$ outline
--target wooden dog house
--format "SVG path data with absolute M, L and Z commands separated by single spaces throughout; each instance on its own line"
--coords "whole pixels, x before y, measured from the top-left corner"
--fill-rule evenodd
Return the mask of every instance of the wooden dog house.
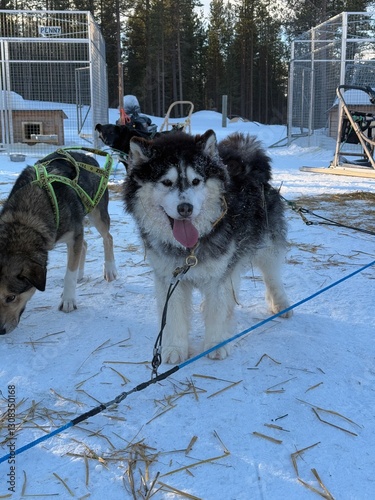
M 14 143 L 23 143 L 31 145 L 38 143 L 48 143 L 58 145 L 65 145 L 64 132 L 64 119 L 68 118 L 64 111 L 60 109 L 52 110 L 48 109 L 42 110 L 33 109 L 27 110 L 13 110 L 12 115 L 14 139 Z

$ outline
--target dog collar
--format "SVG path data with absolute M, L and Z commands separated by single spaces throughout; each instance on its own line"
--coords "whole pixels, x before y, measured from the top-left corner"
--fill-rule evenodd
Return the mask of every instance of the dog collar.
M 227 202 L 224 196 L 221 197 L 222 205 L 222 211 L 218 218 L 212 223 L 212 228 L 214 228 L 224 217 L 227 214 L 228 208 Z

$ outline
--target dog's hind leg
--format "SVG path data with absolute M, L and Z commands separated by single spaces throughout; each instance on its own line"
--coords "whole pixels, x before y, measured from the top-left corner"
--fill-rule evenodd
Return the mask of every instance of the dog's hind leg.
M 102 200 L 98 206 L 87 216 L 98 231 L 103 240 L 104 252 L 104 278 L 109 282 L 117 278 L 117 272 L 114 255 L 113 246 L 113 238 L 109 231 L 110 227 L 110 218 L 108 213 L 106 200 Z
M 59 309 L 65 312 L 70 312 L 77 308 L 76 303 L 76 287 L 80 264 L 83 246 L 83 229 L 75 234 L 71 232 L 68 234 L 68 238 L 63 238 L 67 245 L 67 267 L 64 279 L 64 286 L 61 303 Z
M 87 250 L 87 243 L 84 239 L 83 241 L 81 255 L 79 264 L 79 268 L 77 281 L 81 281 L 83 279 L 84 275 L 84 271 L 86 258 Z
M 265 249 L 263 247 L 254 260 L 254 263 L 261 271 L 266 288 L 266 299 L 272 313 L 276 314 L 290 306 L 282 281 L 281 272 L 282 265 L 285 258 L 285 252 L 274 246 L 270 246 Z M 281 315 L 281 316 L 286 318 L 291 317 L 293 313 L 291 310 Z
M 166 319 L 166 324 L 163 332 L 162 343 L 162 360 L 164 363 L 175 364 L 183 361 L 188 358 L 188 339 L 190 323 L 192 287 L 188 282 L 181 281 L 178 286 L 174 291 L 168 303 Z M 155 282 L 156 294 L 160 319 L 162 317 L 166 299 L 166 293 L 169 283 L 161 279 L 155 278 Z

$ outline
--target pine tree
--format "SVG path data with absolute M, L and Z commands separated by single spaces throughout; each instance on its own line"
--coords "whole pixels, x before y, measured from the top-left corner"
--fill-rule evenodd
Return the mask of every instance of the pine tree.
M 206 67 L 207 79 L 205 89 L 205 107 L 208 109 L 215 109 L 219 110 L 221 105 L 221 96 L 224 94 L 231 96 L 231 73 L 228 69 L 229 57 L 229 51 L 233 37 L 233 13 L 230 3 L 224 4 L 224 0 L 213 0 L 210 5 L 209 26 L 207 32 L 207 48 Z
M 126 57 L 126 91 L 137 96 L 144 111 L 150 114 L 164 114 L 170 103 L 179 100 L 191 100 L 190 95 L 195 94 L 193 83 L 197 78 L 195 72 L 203 70 L 199 67 L 197 52 L 198 46 L 202 45 L 202 38 L 199 21 L 195 12 L 196 0 L 152 0 L 145 2 L 137 2 L 127 24 Z
M 286 31 L 291 39 L 302 34 L 312 28 L 342 12 L 365 12 L 368 6 L 372 4 L 372 0 L 297 0 L 286 0 L 286 3 L 293 15 L 283 19 L 285 25 Z

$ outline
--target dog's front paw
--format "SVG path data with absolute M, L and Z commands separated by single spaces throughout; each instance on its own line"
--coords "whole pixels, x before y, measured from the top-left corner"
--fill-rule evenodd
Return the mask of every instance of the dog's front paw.
M 271 311 L 273 314 L 277 314 L 282 311 L 286 309 L 290 306 L 288 302 L 281 302 L 283 303 L 273 304 L 272 303 Z M 293 310 L 289 310 L 282 314 L 280 316 L 284 318 L 288 318 L 292 317 L 293 313 Z
M 273 293 L 269 290 L 267 290 L 266 295 L 266 300 L 268 304 L 270 310 L 273 314 L 277 314 L 284 310 L 289 308 L 290 304 L 286 295 L 283 291 L 277 293 Z M 284 318 L 289 318 L 294 314 L 292 309 L 288 311 L 280 315 L 280 316 Z
M 59 307 L 59 310 L 67 313 L 72 312 L 72 311 L 77 309 L 77 307 L 75 299 L 65 299 L 63 298 Z
M 209 358 L 215 360 L 222 360 L 226 358 L 230 353 L 230 347 L 228 346 L 223 346 L 210 352 L 208 355 Z M 205 345 L 205 351 L 208 350 L 214 346 L 212 345 Z
M 117 271 L 116 267 L 114 263 L 105 263 L 104 268 L 104 277 L 106 281 L 110 282 L 116 279 L 117 277 Z
M 172 345 L 170 346 L 163 347 L 162 352 L 162 362 L 164 363 L 176 365 L 184 361 L 188 358 L 188 349 L 181 346 Z

